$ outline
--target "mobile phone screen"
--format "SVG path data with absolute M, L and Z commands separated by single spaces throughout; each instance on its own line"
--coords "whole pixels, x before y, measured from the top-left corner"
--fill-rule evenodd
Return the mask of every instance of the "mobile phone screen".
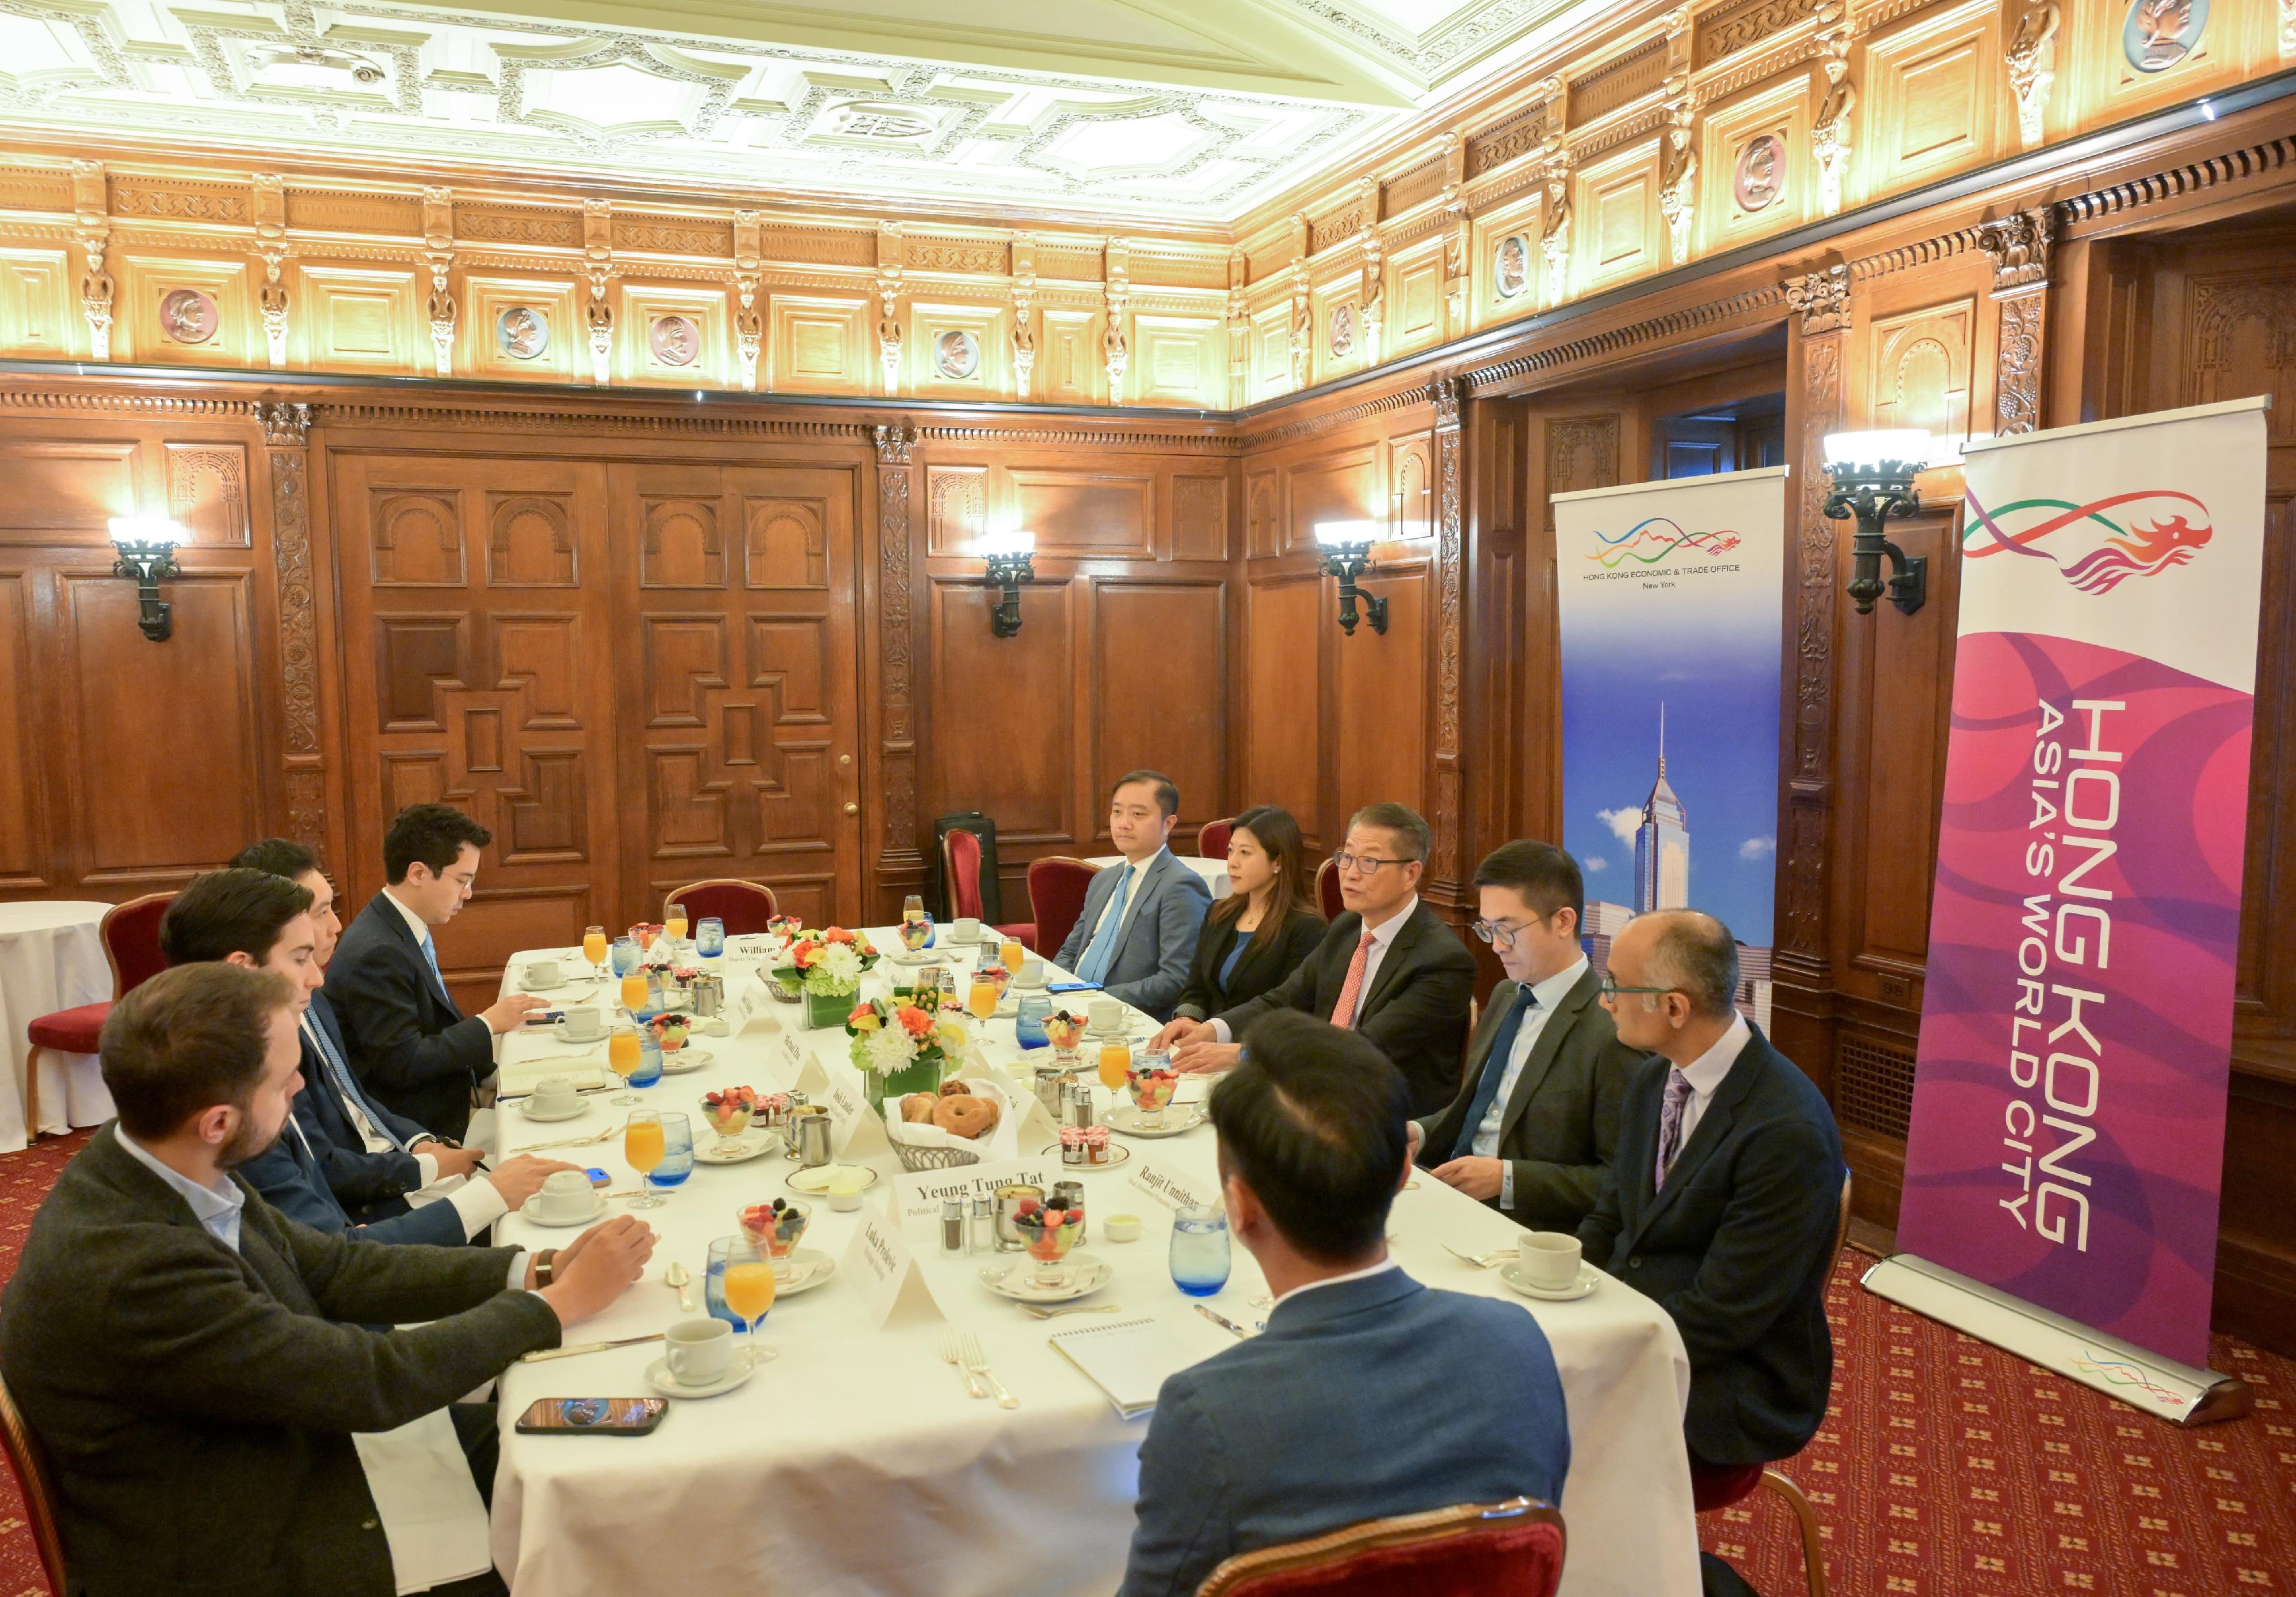
M 668 1405 L 668 1400 L 657 1397 L 583 1398 L 546 1398 L 535 1401 L 517 1423 L 516 1429 L 527 1433 L 595 1433 L 644 1436 L 657 1427 Z

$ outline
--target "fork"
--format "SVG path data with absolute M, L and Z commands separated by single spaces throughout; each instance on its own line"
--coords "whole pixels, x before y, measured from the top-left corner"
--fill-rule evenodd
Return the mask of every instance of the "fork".
M 612 1127 L 590 1136 L 561 1140 L 525 1145 L 514 1151 L 521 1153 L 551 1150 L 566 1149 L 586 1146 L 605 1142 L 622 1134 L 624 1127 Z
M 942 1347 L 942 1356 L 945 1362 L 959 1371 L 965 1382 L 969 1396 L 974 1398 L 985 1398 L 988 1394 L 969 1367 L 964 1363 L 958 1333 L 952 1329 L 945 1334 Z
M 1009 1410 L 1019 1407 L 1019 1400 L 989 1369 L 977 1333 L 966 1332 L 964 1337 L 963 1357 L 964 1366 L 969 1372 L 985 1380 L 994 1392 L 1000 1407 Z
M 1022 1304 L 1023 1312 L 1037 1320 L 1048 1320 L 1072 1314 L 1109 1314 L 1121 1312 L 1121 1306 L 1114 1305 L 1067 1306 L 1053 1308 L 1040 1308 Z
M 1495 1267 L 1503 1260 L 1514 1258 L 1519 1256 L 1519 1249 L 1496 1249 L 1480 1254 L 1470 1254 L 1444 1242 L 1445 1250 L 1479 1268 L 1487 1269 Z

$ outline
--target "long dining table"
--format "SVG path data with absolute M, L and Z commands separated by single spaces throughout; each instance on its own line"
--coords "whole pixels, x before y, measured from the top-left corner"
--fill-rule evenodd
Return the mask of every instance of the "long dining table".
M 1120 1304 L 1124 1314 L 1037 1320 L 982 1284 L 979 1257 L 946 1257 L 921 1232 L 907 1236 L 933 1312 L 879 1322 L 849 1263 L 821 1285 L 775 1302 L 758 1334 L 771 1355 L 739 1388 L 709 1398 L 674 1397 L 660 1428 L 640 1438 L 518 1434 L 512 1422 L 537 1398 L 653 1396 L 645 1376 L 660 1341 L 511 1366 L 500 1383 L 502 1448 L 491 1511 L 495 1561 L 521 1597 L 751 1592 L 867 1597 L 1106 1597 L 1119 1585 L 1134 1522 L 1138 1450 L 1150 1420 L 1124 1418 L 1049 1337 L 1115 1318 L 1152 1317 L 1201 1357 L 1218 1354 L 1235 1339 L 1193 1309 L 1198 1300 L 1247 1329 L 1265 1319 L 1267 1286 L 1249 1252 L 1237 1245 L 1226 1287 L 1206 1300 L 1184 1297 L 1167 1266 L 1171 1216 L 1129 1179 L 1152 1162 L 1204 1192 L 1218 1191 L 1213 1134 L 1208 1125 L 1157 1141 L 1117 1136 L 1126 1164 L 1057 1175 L 1086 1183 L 1087 1250 L 1112 1265 L 1111 1282 L 1086 1302 Z M 1570 1541 L 1563 1597 L 1689 1597 L 1699 1589 L 1696 1531 L 1681 1424 L 1690 1372 L 1674 1323 L 1652 1301 L 1606 1276 L 1580 1301 L 1529 1301 L 1460 1257 L 1513 1245 L 1521 1231 L 1494 1210 L 1420 1173 L 1395 1200 L 1390 1251 L 1425 1285 L 1513 1301 L 1539 1323 L 1554 1351 L 1565 1391 L 1573 1454 L 1561 1503 Z M 826 1073 L 851 1070 L 844 1029 L 803 1030 L 804 1006 L 773 1002 L 761 974 L 762 938 L 734 938 L 718 965 L 740 1030 L 687 1043 L 710 1058 L 639 1092 L 644 1107 L 687 1113 L 699 1146 L 715 1138 L 701 1113 L 704 1092 L 748 1084 L 762 1093 L 794 1085 L 808 1055 Z M 741 1164 L 699 1164 L 663 1206 L 641 1211 L 660 1237 L 644 1281 L 567 1339 L 578 1344 L 658 1333 L 684 1315 L 664 1271 L 683 1262 L 699 1309 L 709 1242 L 738 1231 L 737 1210 L 784 1195 L 799 1167 L 777 1151 Z M 879 1176 L 853 1213 L 815 1197 L 805 1246 L 841 1260 L 865 1217 L 887 1220 L 901 1164 L 883 1142 L 863 1163 Z M 492 1120 L 498 1154 L 618 1131 L 627 1112 L 599 1093 L 572 1118 L 538 1125 L 510 1101 Z M 502 1039 L 504 1077 L 532 1077 L 537 1059 L 603 1067 L 605 1051 L 524 1030 Z M 950 1332 L 972 1332 L 1018 1406 L 975 1399 L 944 1355 Z M 1034 1069 L 1009 1017 L 971 1023 L 978 1052 L 1026 1091 Z M 638 1186 L 617 1136 L 552 1153 L 606 1172 L 611 1192 Z M 512 1214 L 498 1223 L 496 1241 L 541 1249 L 576 1234 Z M 611 1011 L 613 982 L 570 984 L 545 996 Z M 915 979 L 888 958 L 862 979 L 865 998 Z M 504 978 L 508 991 L 533 957 L 580 967 L 578 950 L 516 955 Z M 1139 1241 L 1110 1242 L 1108 1216 L 1139 1215 Z M 1136 1048 L 1155 1028 L 1149 1016 L 1126 1011 Z M 1334 1402 L 1379 1402 L 1376 1391 L 1333 1394 Z M 881 951 L 900 947 L 890 930 L 868 934 Z M 1206 1088 L 1186 1077 L 1182 1105 Z

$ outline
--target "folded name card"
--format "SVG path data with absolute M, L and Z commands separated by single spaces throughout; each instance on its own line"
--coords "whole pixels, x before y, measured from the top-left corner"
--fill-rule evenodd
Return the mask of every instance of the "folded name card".
M 873 1323 L 881 1328 L 892 1324 L 941 1320 L 944 1316 L 898 1225 L 892 1219 L 870 1212 L 865 1214 L 840 1265 L 846 1275 L 857 1282 Z
M 1216 1187 L 1209 1190 L 1199 1179 L 1184 1176 L 1167 1167 L 1147 1159 L 1138 1159 L 1136 1171 L 1129 1178 L 1129 1184 L 1167 1208 L 1177 1210 L 1179 1207 L 1218 1205 L 1222 1200 Z
M 813 1061 L 813 1070 L 823 1077 L 819 1089 L 806 1088 L 828 1109 L 832 1125 L 833 1151 L 838 1159 L 856 1162 L 891 1151 L 881 1117 L 868 1102 L 861 1074 L 844 1064 L 827 1068 Z
M 997 1190 L 1010 1184 L 1033 1184 L 1050 1193 L 1054 1183 L 1063 1177 L 1058 1159 L 1022 1159 L 900 1175 L 894 1180 L 891 1199 L 893 1212 L 906 1235 L 937 1238 L 942 1201 L 954 1198 L 968 1203 L 976 1196 L 993 1196 Z

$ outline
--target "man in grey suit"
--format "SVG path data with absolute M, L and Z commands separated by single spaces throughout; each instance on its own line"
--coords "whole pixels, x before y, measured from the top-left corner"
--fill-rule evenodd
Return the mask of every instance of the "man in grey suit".
M 1111 795 L 1110 821 L 1112 840 L 1125 859 L 1097 872 L 1088 885 L 1084 909 L 1054 959 L 1058 965 L 1160 1020 L 1168 1020 L 1185 989 L 1210 899 L 1210 890 L 1193 869 L 1180 864 L 1166 847 L 1180 803 L 1171 779 L 1153 770 L 1137 770 L 1119 778 Z
M 1571 1454 L 1563 1393 L 1551 1349 L 1537 1322 L 1516 1303 L 1426 1289 L 1389 1258 L 1384 1240 L 1389 1206 L 1409 1170 L 1404 1128 L 1409 1095 L 1404 1077 L 1368 1039 L 1295 1011 L 1277 1011 L 1251 1027 L 1245 1059 L 1210 1095 L 1223 1193 L 1233 1234 L 1258 1260 L 1275 1300 L 1264 1332 L 1166 1380 L 1142 1454 L 1136 1530 L 1120 1597 L 1188 1597 L 1225 1559 L 1375 1519 L 1525 1496 L 1557 1503 Z
M 102 1034 L 102 1075 L 119 1113 L 69 1164 L 37 1214 L 0 1306 L 0 1372 L 49 1458 L 72 1597 L 394 1597 L 394 1562 L 352 1434 L 393 1429 L 455 1403 L 524 1353 L 559 1345 L 563 1327 L 603 1310 L 637 1277 L 653 1247 L 652 1232 L 627 1216 L 609 1220 L 554 1251 L 380 1244 L 324 1234 L 281 1216 L 230 1172 L 278 1137 L 300 1081 L 296 1002 L 284 977 L 217 961 L 175 968 L 153 977 L 115 1004 Z M 463 1437 L 475 1462 L 496 1437 L 489 1407 Z M 437 1591 L 503 1590 L 490 1572 Z
M 1495 988 L 1470 1047 L 1465 1084 L 1446 1110 L 1412 1123 L 1414 1159 L 1446 1183 L 1497 1208 L 1530 1229 L 1574 1232 L 1594 1208 L 1617 1140 L 1620 1105 L 1644 1056 L 1620 1043 L 1611 1015 L 1595 1001 L 1600 985 L 1578 940 L 1584 883 L 1578 865 L 1567 852 L 1540 840 L 1505 843 L 1484 860 L 1474 875 L 1481 912 L 1472 931 L 1495 949 L 1508 977 Z

